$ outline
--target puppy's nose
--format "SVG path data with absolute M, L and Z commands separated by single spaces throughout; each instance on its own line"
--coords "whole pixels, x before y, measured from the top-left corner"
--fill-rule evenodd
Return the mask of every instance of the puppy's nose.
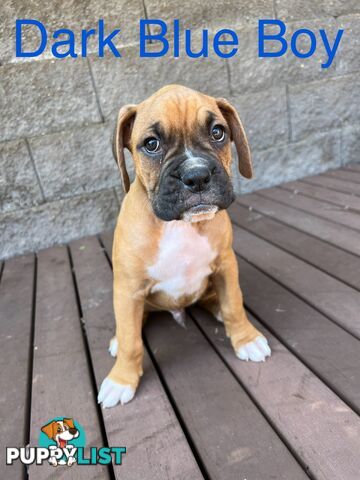
M 69 428 L 69 433 L 73 435 L 75 435 L 77 433 L 77 429 L 75 428 Z
M 205 165 L 201 165 L 187 169 L 182 176 L 181 180 L 186 187 L 193 192 L 197 192 L 201 191 L 205 189 L 209 183 L 211 179 L 211 172 L 209 168 Z

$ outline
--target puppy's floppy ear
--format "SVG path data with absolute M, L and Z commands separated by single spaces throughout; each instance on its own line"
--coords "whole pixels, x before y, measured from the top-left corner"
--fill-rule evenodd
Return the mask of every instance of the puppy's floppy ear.
M 116 126 L 113 137 L 113 154 L 118 165 L 120 172 L 122 183 L 125 193 L 129 192 L 130 184 L 129 177 L 126 169 L 124 149 L 130 147 L 130 141 L 133 124 L 136 114 L 136 105 L 126 105 L 120 109 Z
M 48 424 L 42 427 L 41 430 L 44 433 L 51 439 L 55 436 L 54 427 L 57 424 L 55 423 L 57 422 L 53 421 Z
M 70 428 L 75 428 L 74 424 L 73 419 L 69 418 L 64 418 L 63 420 L 64 424 L 65 424 Z
M 250 179 L 253 175 L 253 171 L 250 150 L 246 135 L 242 124 L 238 114 L 233 106 L 226 100 L 220 97 L 217 101 L 218 106 L 228 124 L 231 134 L 231 140 L 234 141 L 236 147 L 238 159 L 239 172 L 246 178 Z

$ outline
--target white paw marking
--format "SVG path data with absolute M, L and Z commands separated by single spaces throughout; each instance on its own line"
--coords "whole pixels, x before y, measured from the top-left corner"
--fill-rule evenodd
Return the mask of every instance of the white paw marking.
M 258 336 L 255 340 L 244 345 L 236 352 L 237 357 L 241 359 L 246 361 L 250 360 L 256 362 L 266 361 L 265 360 L 267 356 L 271 356 L 271 350 L 269 346 L 266 338 L 262 336 Z
M 110 342 L 108 350 L 110 354 L 112 357 L 116 357 L 117 356 L 118 346 L 118 342 L 116 337 L 114 336 L 110 341 Z
M 116 405 L 120 402 L 122 405 L 131 401 L 135 394 L 135 390 L 129 385 L 123 385 L 116 382 L 107 377 L 106 377 L 102 383 L 98 396 L 98 403 L 102 403 L 102 408 L 108 408 L 112 407 Z

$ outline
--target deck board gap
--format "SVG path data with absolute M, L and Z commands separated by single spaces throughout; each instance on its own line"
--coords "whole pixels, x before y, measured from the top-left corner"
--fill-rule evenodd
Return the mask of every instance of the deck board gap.
M 67 244 L 66 248 L 68 256 L 71 272 L 73 284 L 75 295 L 78 312 L 78 314 L 82 327 L 83 313 L 81 303 L 78 286 L 77 284 L 76 275 L 75 271 L 72 257 L 70 248 Z
M 31 310 L 31 322 L 29 343 L 28 364 L 28 380 L 26 400 L 27 422 L 25 426 L 24 439 L 24 444 L 26 445 L 30 444 L 31 416 L 32 385 L 33 373 L 34 340 L 35 336 L 35 329 L 36 307 L 37 285 L 37 256 L 35 253 L 34 258 L 33 283 L 32 301 Z
M 28 363 L 27 384 L 27 388 L 25 404 L 26 415 L 27 421 L 24 426 L 24 446 L 30 445 L 31 425 L 32 394 L 33 369 L 34 361 L 34 349 L 35 329 L 36 309 L 37 287 L 37 255 L 34 253 L 33 279 L 33 283 L 31 307 L 31 319 L 30 334 L 28 350 Z M 24 478 L 28 480 L 29 474 L 29 466 L 24 466 Z
M 0 282 L 1 284 L 2 275 L 4 270 L 5 262 L 6 261 L 2 261 L 0 265 Z
M 97 239 L 100 245 L 107 260 L 112 271 L 112 260 L 101 237 L 100 235 L 97 235 Z
M 260 413 L 271 427 L 290 453 L 295 459 L 308 477 L 312 480 L 316 480 L 309 470 L 308 466 L 304 463 L 296 451 L 287 440 L 282 433 L 274 423 L 260 404 L 248 388 L 240 379 L 236 374 L 223 356 L 214 345 L 213 343 L 205 331 L 198 322 L 195 315 L 190 311 L 187 310 L 187 313 L 191 318 L 194 323 L 206 340 L 214 352 L 220 359 L 225 366 L 231 375 L 245 392 Z

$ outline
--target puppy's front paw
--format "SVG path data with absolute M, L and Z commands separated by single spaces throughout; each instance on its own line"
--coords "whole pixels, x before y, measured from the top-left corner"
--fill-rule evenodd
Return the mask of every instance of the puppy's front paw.
M 237 349 L 236 352 L 237 357 L 241 359 L 246 361 L 250 360 L 256 362 L 266 361 L 265 360 L 267 356 L 271 356 L 271 350 L 268 344 L 267 339 L 263 336 L 257 336 L 253 341 L 249 342 L 242 346 Z
M 117 356 L 118 348 L 118 342 L 116 336 L 114 336 L 110 341 L 109 347 L 108 350 L 110 354 L 112 357 L 116 357 Z
M 98 396 L 98 403 L 101 403 L 103 408 L 108 408 L 112 407 L 116 405 L 120 402 L 122 405 L 131 401 L 135 394 L 135 390 L 129 385 L 123 385 L 116 382 L 107 377 L 106 377 L 102 383 Z

